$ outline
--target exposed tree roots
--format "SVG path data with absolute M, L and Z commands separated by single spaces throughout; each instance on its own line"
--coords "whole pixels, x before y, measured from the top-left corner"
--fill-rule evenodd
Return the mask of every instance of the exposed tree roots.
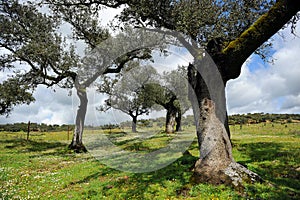
M 210 166 L 201 166 L 200 162 L 202 160 L 198 160 L 193 171 L 195 171 L 194 172 L 191 178 L 192 183 L 198 184 L 201 183 L 209 183 L 215 185 L 226 184 L 224 185 L 230 186 L 241 192 L 245 189 L 244 185 L 245 183 L 249 184 L 259 182 L 259 183 L 263 182 L 263 180 L 260 176 L 253 172 L 248 169 L 242 165 L 233 161 L 224 169 L 214 169 Z
M 74 150 L 75 153 L 84 153 L 88 152 L 86 148 L 83 144 L 77 144 L 75 145 L 71 144 L 67 147 L 69 148 L 67 149 Z

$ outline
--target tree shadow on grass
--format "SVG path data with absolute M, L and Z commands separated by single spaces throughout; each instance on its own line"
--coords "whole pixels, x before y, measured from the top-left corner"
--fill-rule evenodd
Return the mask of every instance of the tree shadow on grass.
M 135 187 L 128 190 L 126 193 L 125 199 L 129 199 L 137 195 L 141 199 L 147 199 L 144 195 L 147 191 L 150 192 L 149 189 L 154 193 L 163 188 L 168 188 L 168 182 L 179 182 L 178 186 L 174 186 L 173 191 L 165 191 L 171 193 L 175 196 L 176 195 L 184 195 L 183 191 L 185 185 L 189 184 L 189 179 L 192 173 L 191 170 L 198 158 L 193 156 L 190 154 L 184 154 L 183 156 L 170 165 L 166 167 L 156 171 L 147 173 L 138 174 L 134 174 L 131 178 L 130 184 L 134 185 Z M 152 184 L 157 184 L 160 188 L 148 188 Z
M 241 144 L 237 146 L 237 149 L 243 153 L 241 154 L 246 154 L 250 159 L 240 163 L 250 167 L 250 169 L 254 171 L 260 175 L 264 179 L 272 183 L 277 190 L 272 199 L 280 199 L 285 196 L 292 199 L 300 199 L 300 172 L 296 170 L 299 166 L 300 154 L 299 149 L 291 147 L 286 148 L 286 144 L 282 143 L 270 142 L 259 142 L 255 143 L 251 143 Z M 284 190 L 279 188 L 285 188 Z
M 5 147 L 7 149 L 23 149 L 19 151 L 21 152 L 20 153 L 25 151 L 30 152 L 41 152 L 49 150 L 58 149 L 62 149 L 62 148 L 67 146 L 67 144 L 66 143 L 56 142 L 35 141 L 31 140 L 19 139 L 12 139 L 8 140 L 1 140 L 0 143 L 2 143 Z
M 108 175 L 117 174 L 121 173 L 121 172 L 112 168 L 106 167 L 105 167 L 99 171 L 87 176 L 81 180 L 72 182 L 71 181 L 70 185 L 74 185 L 79 184 L 88 183 L 93 180 L 98 179 L 100 179 L 98 178 L 104 176 Z M 105 183 L 104 185 L 106 185 Z M 66 187 L 68 187 L 67 185 Z
M 105 176 L 108 177 L 101 184 L 99 187 L 101 192 L 95 190 L 91 187 L 87 192 L 85 191 L 84 193 L 88 198 L 99 197 L 100 192 L 102 196 L 110 196 L 114 195 L 117 191 L 122 191 L 122 199 L 147 199 L 145 193 L 149 193 L 149 189 L 152 192 L 158 192 L 154 190 L 159 190 L 164 187 L 167 187 L 168 182 L 179 182 L 178 186 L 174 187 L 174 191 L 167 191 L 172 193 L 175 195 L 181 195 L 182 188 L 181 187 L 189 183 L 189 178 L 191 174 L 191 168 L 198 159 L 190 154 L 184 154 L 183 156 L 170 165 L 157 171 L 145 173 L 138 173 L 136 174 L 123 172 L 107 167 L 106 167 L 100 171 L 87 176 L 81 180 L 71 183 L 65 187 L 69 187 L 71 185 L 87 183 Z M 157 188 L 152 188 L 155 184 Z

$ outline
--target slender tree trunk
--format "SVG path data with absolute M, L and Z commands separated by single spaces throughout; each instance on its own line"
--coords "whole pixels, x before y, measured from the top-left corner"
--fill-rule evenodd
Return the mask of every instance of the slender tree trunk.
M 178 132 L 182 131 L 181 124 L 182 114 L 180 108 L 177 112 L 177 116 L 175 120 L 176 120 L 176 132 Z
M 176 107 L 172 105 L 174 103 L 171 103 L 167 108 L 166 120 L 166 124 L 165 131 L 167 133 L 173 133 L 174 131 L 175 124 L 176 118 L 176 111 L 177 113 Z
M 214 64 L 210 57 L 206 56 L 195 64 L 196 68 L 190 64 L 188 71 L 188 76 L 190 85 L 189 92 L 189 97 L 192 103 L 200 152 L 200 158 L 196 163 L 194 169 L 194 173 L 192 177 L 192 181 L 198 183 L 227 184 L 238 188 L 242 188 L 244 182 L 251 182 L 256 180 L 260 180 L 259 176 L 239 164 L 235 162 L 232 156 L 232 148 L 229 136 L 230 135 L 227 117 L 226 108 L 225 89 L 222 81 L 222 77 L 216 78 L 216 74 L 220 74 L 218 71 L 214 71 L 212 65 Z
M 137 127 L 136 129 L 137 123 L 137 116 L 132 116 L 132 132 L 135 133 L 137 132 Z
M 80 104 L 77 111 L 77 112 L 75 124 L 75 128 L 71 144 L 69 145 L 69 149 L 72 149 L 76 151 L 77 152 L 88 152 L 83 144 L 82 139 L 84 127 L 85 117 L 86 116 L 88 99 L 87 98 L 86 88 L 84 88 L 76 87 L 77 93 L 78 98 L 79 96 Z

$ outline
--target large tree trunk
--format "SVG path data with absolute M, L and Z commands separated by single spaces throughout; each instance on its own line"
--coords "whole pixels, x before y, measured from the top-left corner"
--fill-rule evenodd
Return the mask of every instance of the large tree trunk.
M 197 136 L 200 149 L 200 158 L 196 163 L 194 169 L 194 173 L 192 177 L 192 181 L 198 183 L 202 183 L 223 184 L 232 185 L 238 188 L 242 188 L 244 182 L 250 182 L 260 180 L 259 176 L 234 161 L 232 154 L 232 148 L 229 136 L 229 129 L 226 110 L 225 87 L 221 76 L 217 77 L 219 73 L 213 62 L 209 56 L 205 56 L 202 60 L 195 63 L 196 68 L 190 64 L 188 71 L 189 83 L 190 83 L 189 96 L 192 103 L 197 131 Z
M 173 106 L 173 103 L 169 103 L 171 104 L 167 107 L 166 122 L 165 132 L 168 133 L 173 133 L 174 131 L 177 110 L 175 106 Z
M 75 152 L 88 152 L 83 144 L 82 139 L 84 127 L 85 118 L 87 110 L 87 105 L 88 101 L 87 97 L 86 88 L 78 88 L 80 87 L 76 88 L 77 92 L 77 96 L 79 97 L 80 103 L 77 112 L 75 124 L 75 128 L 72 141 L 70 145 L 69 144 L 69 149 L 75 150 Z
M 195 61 L 196 70 L 190 64 L 188 74 L 190 86 L 189 92 L 192 103 L 197 130 L 197 135 L 200 148 L 200 159 L 196 162 L 192 179 L 197 183 L 201 182 L 219 184 L 223 183 L 241 188 L 244 182 L 250 182 L 261 181 L 260 177 L 234 161 L 232 154 L 229 129 L 225 103 L 226 103 L 224 88 L 218 83 L 218 79 L 222 79 L 224 84 L 231 79 L 237 78 L 240 74 L 242 65 L 251 54 L 274 34 L 282 28 L 300 9 L 300 3 L 296 0 L 278 0 L 272 8 L 262 16 L 238 37 L 225 46 L 216 46 L 219 48 L 209 52 L 216 62 L 219 67 L 214 72 L 211 62 L 207 63 L 205 57 L 199 62 Z M 192 50 L 194 58 L 198 58 L 197 51 Z M 203 78 L 200 74 L 206 74 Z M 215 77 L 221 74 L 221 78 Z M 217 93 L 211 95 L 212 91 Z
M 182 131 L 181 124 L 182 114 L 180 108 L 177 112 L 177 116 L 175 120 L 176 120 L 176 132 L 178 132 Z
M 137 127 L 136 129 L 137 125 L 137 116 L 132 116 L 132 132 L 135 133 L 137 132 Z

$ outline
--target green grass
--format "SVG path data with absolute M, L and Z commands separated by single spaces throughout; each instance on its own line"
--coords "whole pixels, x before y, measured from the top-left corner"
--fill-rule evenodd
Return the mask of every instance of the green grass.
M 233 150 L 235 160 L 262 176 L 267 182 L 260 184 L 248 185 L 243 193 L 239 193 L 228 187 L 222 186 L 213 186 L 205 184 L 191 185 L 189 181 L 191 174 L 190 170 L 199 155 L 196 141 L 191 145 L 189 151 L 192 155 L 186 154 L 170 165 L 162 169 L 153 172 L 137 174 L 119 171 L 105 166 L 88 154 L 75 154 L 67 149 L 67 132 L 51 133 L 31 133 L 29 142 L 25 140 L 26 133 L 16 133 L 0 132 L 0 199 L 160 199 L 272 199 L 300 199 L 300 124 L 291 124 L 285 125 L 277 124 L 273 127 L 269 124 L 260 124 L 240 127 L 239 126 L 231 127 L 232 132 Z M 130 134 L 123 133 L 119 130 L 113 130 L 106 133 L 112 142 L 129 151 L 137 152 L 138 151 L 149 152 L 166 146 L 173 136 L 159 133 L 145 140 Z M 100 134 L 96 130 L 86 134 Z

